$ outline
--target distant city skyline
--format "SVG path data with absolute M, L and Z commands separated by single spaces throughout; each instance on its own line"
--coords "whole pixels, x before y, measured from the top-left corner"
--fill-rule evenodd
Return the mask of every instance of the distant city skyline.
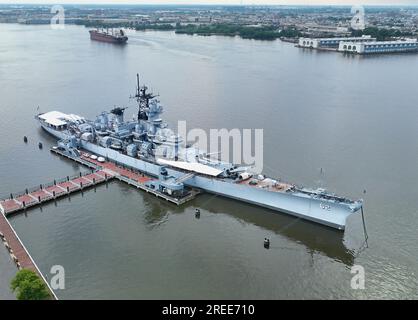
M 247 5 L 418 5 L 418 0 L 398 0 L 400 1 L 392 0 L 118 0 L 67 0 L 0 0 L 0 4 L 128 4 L 167 5 L 171 4 L 176 5 L 198 4 L 207 5 L 213 4 L 214 5 L 238 5 L 242 4 Z

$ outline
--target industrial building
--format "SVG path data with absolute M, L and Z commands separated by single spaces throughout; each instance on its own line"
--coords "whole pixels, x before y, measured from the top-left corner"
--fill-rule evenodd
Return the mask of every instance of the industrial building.
M 310 37 L 314 38 L 318 38 L 322 36 L 326 36 L 326 34 L 329 38 L 331 36 L 348 37 L 352 34 L 348 27 L 329 25 L 319 25 L 315 23 L 307 23 L 303 25 L 305 26 L 303 27 L 307 29 L 306 32 L 304 29 L 304 33 Z
M 388 41 L 379 41 L 356 43 L 357 42 L 348 41 L 340 42 L 339 44 L 338 51 L 342 52 L 346 52 L 360 54 L 367 54 L 388 53 L 405 52 L 409 52 L 418 51 L 418 44 L 417 39 L 404 39 L 406 40 Z
M 354 43 L 363 42 L 375 42 L 377 38 L 373 38 L 368 35 L 364 35 L 360 37 L 351 37 L 329 38 L 299 38 L 298 45 L 300 47 L 318 49 L 325 48 L 329 49 L 331 48 L 338 49 L 341 42 L 350 42 Z

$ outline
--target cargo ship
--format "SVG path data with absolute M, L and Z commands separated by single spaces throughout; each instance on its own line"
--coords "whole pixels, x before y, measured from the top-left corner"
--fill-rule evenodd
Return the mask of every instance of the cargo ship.
M 138 74 L 137 77 L 137 88 L 134 97 L 138 106 L 138 113 L 134 120 L 124 121 L 124 108 L 116 107 L 108 112 L 104 111 L 94 120 L 88 120 L 81 116 L 54 111 L 39 114 L 35 116 L 43 129 L 59 139 L 59 148 L 73 157 L 82 156 L 80 150 L 85 150 L 109 160 L 145 173 L 161 180 L 160 191 L 168 195 L 177 194 L 184 188 L 193 188 L 273 210 L 341 230 L 345 230 L 346 219 L 363 208 L 363 200 L 354 200 L 331 193 L 323 189 L 311 189 L 252 172 L 248 166 L 230 163 L 214 159 L 206 152 L 193 146 L 185 145 L 183 138 L 169 129 L 167 124 L 161 118 L 163 108 L 155 95 L 149 92 L 147 86 L 140 86 Z
M 128 38 L 125 33 L 122 29 L 118 30 L 112 29 L 101 30 L 97 29 L 98 30 L 91 30 L 89 31 L 91 40 L 119 44 L 125 44 L 128 40 Z

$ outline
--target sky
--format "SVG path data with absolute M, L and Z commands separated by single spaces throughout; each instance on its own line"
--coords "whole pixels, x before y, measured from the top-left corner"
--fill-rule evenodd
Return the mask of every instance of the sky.
M 391 5 L 395 4 L 399 5 L 401 4 L 418 5 L 418 0 L 0 0 L 0 3 L 5 4 L 21 4 L 25 3 L 48 4 L 121 4 L 224 4 L 237 5 L 241 4 L 252 5 L 290 5 L 297 4 L 310 5 L 308 4 L 317 5 L 331 4 L 348 5 L 360 4 L 365 5 L 374 5 L 378 4 Z

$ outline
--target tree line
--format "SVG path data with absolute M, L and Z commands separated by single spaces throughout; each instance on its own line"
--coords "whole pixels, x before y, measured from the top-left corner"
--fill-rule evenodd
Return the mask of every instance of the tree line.
M 128 28 L 140 31 L 150 30 L 169 31 L 174 31 L 178 34 L 198 35 L 207 36 L 215 35 L 232 36 L 238 36 L 245 39 L 266 40 L 274 40 L 281 37 L 294 38 L 301 36 L 300 32 L 294 28 L 288 27 L 280 30 L 275 26 L 270 25 L 262 26 L 254 26 L 235 24 L 216 23 L 214 24 L 190 24 L 184 25 L 179 23 L 175 24 L 165 23 L 145 23 L 139 24 L 134 22 L 116 23 L 106 23 L 102 21 L 81 20 L 76 22 L 76 24 L 94 28 Z
M 375 38 L 379 41 L 389 40 L 394 38 L 403 37 L 411 37 L 416 36 L 413 32 L 409 32 L 401 31 L 396 29 L 392 29 L 373 27 L 368 27 L 363 30 L 352 30 L 352 36 L 356 36 L 369 35 Z

